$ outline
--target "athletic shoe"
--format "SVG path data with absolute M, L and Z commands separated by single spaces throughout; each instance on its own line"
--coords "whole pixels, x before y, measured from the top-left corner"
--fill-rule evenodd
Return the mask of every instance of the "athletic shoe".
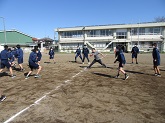
M 26 76 L 25 79 L 28 79 L 29 77 L 30 76 Z
M 21 72 L 25 70 L 26 69 L 22 69 L 20 70 Z
M 161 77 L 161 74 L 156 75 L 159 77 Z
M 37 78 L 41 77 L 37 74 L 33 77 Z
M 116 76 L 114 77 L 117 78 L 120 76 L 118 75 Z
M 124 81 L 125 80 L 129 78 L 129 77 L 126 73 Z
M 4 96 L 3 94 L 0 99 L 0 102 L 3 102 L 6 98 L 5 94 Z
M 81 63 L 84 64 L 84 63 L 85 62 Z
M 17 76 L 15 75 L 11 75 L 11 78 L 15 78 Z
M 90 62 L 87 63 L 90 64 Z

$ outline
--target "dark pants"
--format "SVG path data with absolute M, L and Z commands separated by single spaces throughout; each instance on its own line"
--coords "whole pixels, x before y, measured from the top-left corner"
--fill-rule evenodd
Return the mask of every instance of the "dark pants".
M 92 62 L 87 68 L 91 68 L 91 66 L 97 62 L 101 64 L 101 65 L 105 67 L 107 66 L 103 63 L 102 63 L 101 59 L 97 60 L 95 58 Z
M 83 58 L 82 62 L 84 62 L 85 58 L 88 60 L 89 63 L 89 61 L 88 54 L 85 54 L 84 56 L 83 54 Z
M 75 58 L 75 62 L 78 56 L 79 56 L 82 61 L 82 57 L 81 54 L 76 54 Z

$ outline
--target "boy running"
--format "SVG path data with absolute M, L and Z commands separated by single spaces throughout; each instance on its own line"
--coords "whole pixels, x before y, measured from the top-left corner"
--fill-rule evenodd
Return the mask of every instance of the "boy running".
M 155 42 L 153 45 L 153 50 L 152 54 L 153 58 L 153 66 L 155 74 L 155 76 L 161 77 L 160 71 L 158 66 L 160 65 L 160 54 L 158 48 L 157 50 L 157 45 Z
M 9 70 L 11 75 L 11 78 L 13 78 L 17 76 L 13 74 L 13 71 L 11 67 L 11 64 L 10 64 L 8 59 L 10 58 L 8 51 L 8 46 L 6 45 L 5 44 L 4 49 L 5 50 L 1 51 L 0 56 L 1 64 L 0 68 L 1 66 L 0 71 L 1 73 L 6 66 Z
M 124 66 L 126 62 L 125 57 L 122 50 L 120 46 L 118 46 L 118 53 L 117 58 L 114 62 L 115 64 L 118 60 L 119 64 L 118 73 L 116 77 L 114 78 L 118 78 L 120 74 L 119 75 L 120 71 L 125 75 L 124 81 L 125 80 L 129 78 L 129 77 L 123 69 L 123 65 Z
M 103 63 L 102 62 L 100 58 L 99 59 L 99 54 L 103 56 L 104 58 L 105 56 L 103 54 L 95 50 L 97 49 L 93 48 L 92 49 L 92 54 L 89 56 L 94 56 L 94 60 L 92 62 L 87 68 L 91 68 L 91 66 L 97 62 L 99 63 L 106 68 L 106 65 Z
M 35 78 L 39 78 L 40 77 L 39 74 L 41 70 L 42 67 L 38 64 L 38 58 L 37 57 L 38 49 L 34 49 L 31 53 L 29 57 L 29 66 L 31 70 L 30 70 L 25 78 L 26 79 L 28 79 L 30 74 L 32 73 L 34 69 L 38 69 L 37 74 L 36 73 Z

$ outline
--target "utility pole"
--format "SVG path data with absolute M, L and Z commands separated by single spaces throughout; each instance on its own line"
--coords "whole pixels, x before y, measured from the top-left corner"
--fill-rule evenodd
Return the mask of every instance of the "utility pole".
M 4 29 L 4 33 L 5 45 L 7 44 L 6 39 L 6 32 L 5 25 L 5 21 L 4 17 L 1 17 L 0 18 L 2 18 L 3 22 Z

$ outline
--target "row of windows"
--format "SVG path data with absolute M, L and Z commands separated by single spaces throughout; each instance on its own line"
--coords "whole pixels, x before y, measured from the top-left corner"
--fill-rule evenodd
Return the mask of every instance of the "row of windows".
M 133 35 L 139 35 L 137 34 L 142 35 L 157 35 L 161 34 L 161 28 L 160 27 L 157 27 L 153 28 L 132 28 L 130 32 L 132 36 Z
M 143 28 L 139 27 L 141 28 L 132 28 L 130 31 L 130 35 L 160 35 L 161 33 L 161 29 L 160 27 L 148 28 Z M 88 38 L 89 37 L 104 37 L 113 36 L 113 30 L 106 29 L 104 30 L 91 30 L 86 32 Z M 62 32 L 62 38 L 74 38 L 83 37 L 84 33 L 83 35 L 83 30 L 81 31 L 72 31 Z M 126 33 L 128 32 L 116 32 L 117 38 L 122 39 L 120 38 L 124 38 L 125 40 L 126 36 Z

